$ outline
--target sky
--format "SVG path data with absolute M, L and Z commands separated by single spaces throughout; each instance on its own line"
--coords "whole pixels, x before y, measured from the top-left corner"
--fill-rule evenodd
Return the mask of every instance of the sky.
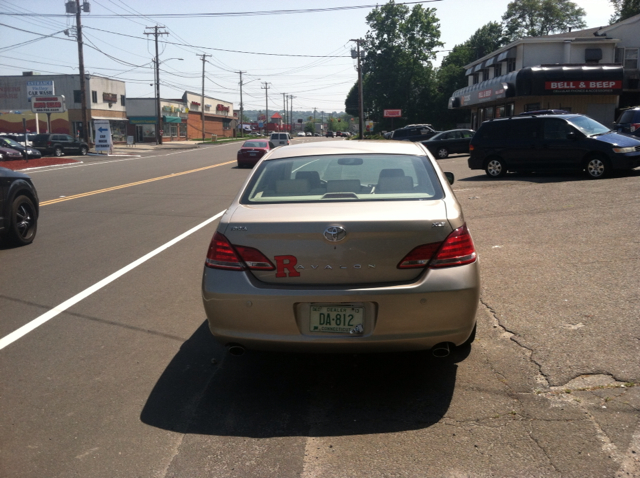
M 233 2 L 226 0 L 90 0 L 91 13 L 82 13 L 85 70 L 91 74 L 124 80 L 128 98 L 154 97 L 153 59 L 156 51 L 150 27 L 160 25 L 167 34 L 159 37 L 161 98 L 180 98 L 185 90 L 199 93 L 202 88 L 202 55 L 207 54 L 205 66 L 205 95 L 232 102 L 237 110 L 240 102 L 240 71 L 242 72 L 244 110 L 264 110 L 268 101 L 269 112 L 283 109 L 283 95 L 293 95 L 293 109 L 298 111 L 343 112 L 345 98 L 357 78 L 356 61 L 351 58 L 352 40 L 364 37 L 368 30 L 365 17 L 376 5 L 372 0 L 279 0 L 275 2 L 244 0 Z M 65 0 L 0 0 L 0 75 L 21 75 L 24 70 L 44 74 L 78 74 L 78 50 L 75 38 L 64 35 L 63 30 L 75 26 L 75 15 L 65 15 Z M 500 21 L 510 0 L 438 0 L 422 3 L 425 8 L 433 8 L 440 23 L 441 41 L 445 44 L 434 62 L 437 66 L 450 48 L 465 41 L 480 27 L 491 21 Z M 607 25 L 614 10 L 608 0 L 576 0 L 586 13 L 587 28 Z M 320 9 L 325 11 L 286 13 L 282 11 Z

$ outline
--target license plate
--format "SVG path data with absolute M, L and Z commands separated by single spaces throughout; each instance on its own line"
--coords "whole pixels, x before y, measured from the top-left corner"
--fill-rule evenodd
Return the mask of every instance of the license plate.
M 310 311 L 310 332 L 323 332 L 347 334 L 362 334 L 363 330 L 364 307 L 360 307 L 335 305 L 329 306 L 320 306 L 312 305 Z

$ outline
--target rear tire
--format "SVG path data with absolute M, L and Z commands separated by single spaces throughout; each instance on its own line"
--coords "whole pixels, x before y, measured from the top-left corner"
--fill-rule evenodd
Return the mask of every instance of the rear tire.
M 600 179 L 606 177 L 610 174 L 611 168 L 610 164 L 608 160 L 600 156 L 593 156 L 588 159 L 586 163 L 585 168 L 587 174 L 590 179 Z
M 85 156 L 87 155 L 88 151 L 87 147 L 82 146 L 80 149 L 80 155 Z
M 61 157 L 63 155 L 63 151 L 61 147 L 56 147 L 54 150 L 54 155 L 57 157 Z
M 449 152 L 447 148 L 443 147 L 439 147 L 437 151 L 437 155 L 438 159 L 445 159 L 449 156 Z
M 506 175 L 507 171 L 506 165 L 502 159 L 497 157 L 489 158 L 485 166 L 485 171 L 488 176 L 492 178 L 504 177 Z
M 9 239 L 15 244 L 20 245 L 27 245 L 34 241 L 37 230 L 37 214 L 36 209 L 32 201 L 27 196 L 18 196 L 14 201 L 11 208 L 11 214 L 8 232 Z

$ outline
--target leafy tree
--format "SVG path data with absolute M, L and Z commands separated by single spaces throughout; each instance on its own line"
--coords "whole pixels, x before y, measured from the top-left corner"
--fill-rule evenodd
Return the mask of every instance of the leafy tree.
M 567 31 L 571 28 L 584 28 L 586 24 L 583 19 L 586 14 L 584 10 L 575 3 L 569 0 L 514 0 L 507 5 L 507 10 L 502 17 L 504 25 L 507 43 L 528 36 L 540 36 Z
M 611 19 L 611 24 L 619 22 L 636 15 L 640 13 L 640 0 L 610 0 L 614 7 L 614 14 Z
M 440 40 L 439 23 L 434 9 L 425 8 L 421 5 L 416 5 L 411 9 L 405 5 L 396 4 L 393 0 L 372 10 L 366 18 L 369 29 L 364 39 L 363 82 L 365 115 L 377 122 L 382 129 L 390 125 L 383 124 L 383 110 L 387 108 L 401 109 L 407 122 L 425 122 L 425 114 L 431 114 L 431 95 L 434 89 L 434 71 L 431 63 L 435 58 L 435 49 L 444 45 Z M 357 115 L 358 103 L 357 87 L 353 87 L 345 103 L 348 112 Z

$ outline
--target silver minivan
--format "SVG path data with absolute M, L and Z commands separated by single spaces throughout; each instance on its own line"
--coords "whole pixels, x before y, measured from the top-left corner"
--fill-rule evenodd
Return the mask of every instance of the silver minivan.
M 291 141 L 291 137 L 290 137 L 289 133 L 283 132 L 273 132 L 275 133 L 271 133 L 270 140 L 276 146 L 289 145 Z

